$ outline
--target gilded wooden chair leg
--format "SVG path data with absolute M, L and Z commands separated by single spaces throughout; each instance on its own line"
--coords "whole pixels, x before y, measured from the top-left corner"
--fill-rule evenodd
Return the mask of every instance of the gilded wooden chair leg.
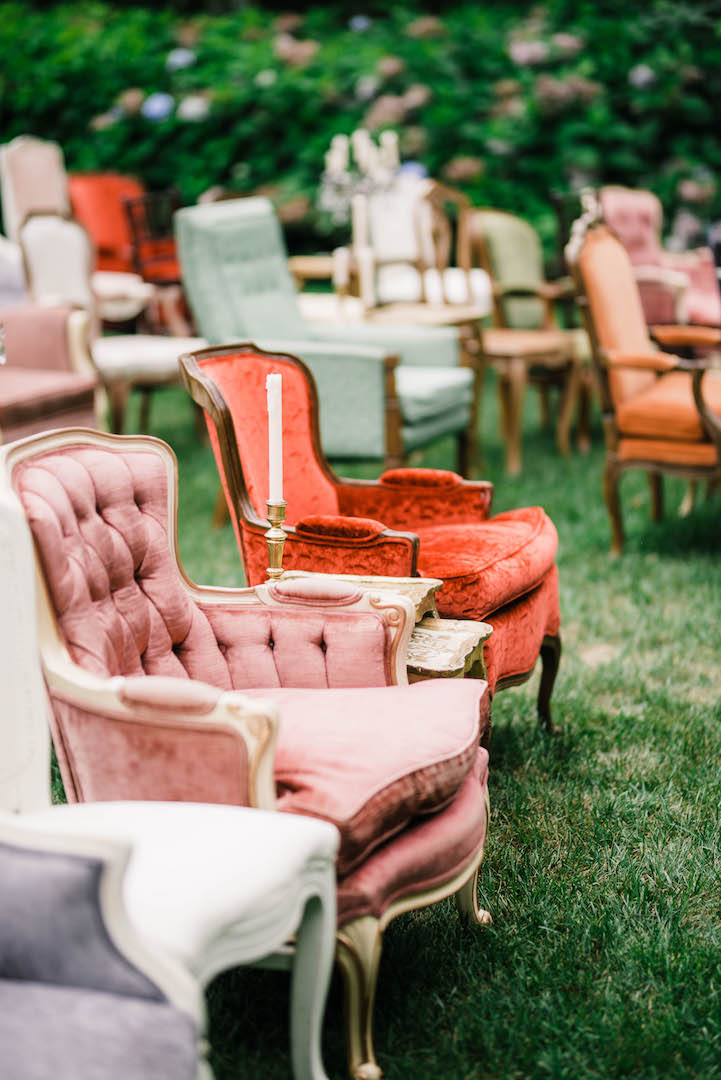
M 336 956 L 344 978 L 348 1061 L 350 1075 L 356 1080 L 380 1080 L 382 1073 L 375 1059 L 372 1035 L 372 1017 L 378 969 L 382 947 L 382 936 L 379 921 L 372 916 L 363 916 L 352 921 L 338 930 Z
M 477 867 L 469 879 L 455 895 L 457 909 L 460 917 L 470 926 L 486 926 L 492 924 L 492 916 L 488 911 L 480 907 L 478 900 L 478 880 L 480 867 Z
M 611 554 L 620 555 L 624 546 L 624 534 L 619 495 L 619 470 L 615 461 L 607 459 L 604 471 L 603 482 L 604 494 L 610 519 L 612 533 Z
M 686 492 L 680 505 L 678 513 L 680 517 L 686 517 L 693 511 L 696 499 L 697 487 L 697 481 L 691 480 L 688 484 Z
M 321 898 L 317 896 L 307 902 L 302 921 L 296 933 L 296 946 L 291 978 L 291 1012 L 290 1019 L 293 1074 L 295 1080 L 328 1080 L 322 1062 L 321 1035 L 325 1000 L 333 962 L 333 929 L 336 919 L 334 896 Z
M 550 702 L 561 655 L 561 640 L 559 635 L 546 635 L 541 646 L 540 655 L 542 667 L 537 705 L 539 722 L 549 734 L 559 734 L 561 729 L 553 724 L 552 719 Z
M 523 403 L 527 378 L 527 366 L 525 360 L 514 356 L 509 365 L 509 382 L 508 389 L 509 399 L 508 422 L 509 427 L 506 458 L 506 471 L 508 475 L 514 476 L 521 473 L 521 447 L 523 412 Z
M 650 472 L 647 474 L 649 483 L 650 495 L 651 518 L 653 522 L 659 522 L 663 519 L 664 507 L 663 476 L 659 473 Z

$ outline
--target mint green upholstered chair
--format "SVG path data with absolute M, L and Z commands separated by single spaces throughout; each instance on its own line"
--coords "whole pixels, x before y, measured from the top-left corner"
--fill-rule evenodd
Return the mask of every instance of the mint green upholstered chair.
M 340 326 L 305 322 L 300 312 L 280 227 L 269 200 L 255 197 L 184 208 L 176 213 L 175 220 L 184 284 L 199 330 L 211 344 L 251 341 L 265 349 L 299 355 L 312 371 L 319 391 L 321 436 L 326 455 L 338 458 L 383 458 L 387 467 L 401 463 L 408 453 L 442 435 L 458 436 L 461 472 L 467 471 L 472 452 L 479 385 L 477 370 L 459 365 L 459 337 L 456 329 L 355 324 Z

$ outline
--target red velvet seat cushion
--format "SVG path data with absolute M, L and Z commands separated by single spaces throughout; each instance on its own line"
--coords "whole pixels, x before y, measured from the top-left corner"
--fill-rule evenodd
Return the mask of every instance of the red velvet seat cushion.
M 706 437 L 693 396 L 691 375 L 685 372 L 671 372 L 656 379 L 650 387 L 618 404 L 616 410 L 618 430 L 623 435 L 647 439 L 699 441 Z M 702 386 L 704 398 L 711 409 L 721 417 L 721 373 L 710 372 L 704 378 Z
M 396 899 L 438 887 L 462 871 L 484 843 L 488 824 L 487 786 L 488 772 L 488 753 L 479 747 L 473 766 L 453 801 L 439 813 L 423 819 L 406 828 L 402 835 L 381 846 L 337 884 L 338 925 L 341 927 L 353 919 L 369 914 L 379 918 Z
M 558 542 L 556 528 L 541 507 L 527 507 L 499 514 L 488 520 L 471 524 L 436 525 L 417 529 L 420 540 L 419 570 L 423 576 L 442 578 L 446 584 L 437 596 L 439 613 L 448 615 L 481 619 L 537 586 L 554 563 Z
M 489 698 L 486 682 L 474 680 L 429 680 L 406 687 L 378 687 L 356 690 L 327 690 L 322 693 L 288 688 L 244 691 L 253 697 L 269 697 L 280 706 L 280 725 L 274 766 L 280 810 L 320 817 L 337 825 L 341 835 L 337 872 L 345 875 L 370 852 L 417 817 L 440 810 L 455 797 L 475 760 L 480 734 L 489 723 Z

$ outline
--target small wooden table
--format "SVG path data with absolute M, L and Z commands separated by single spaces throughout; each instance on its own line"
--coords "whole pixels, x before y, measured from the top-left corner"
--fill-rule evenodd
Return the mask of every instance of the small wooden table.
M 430 678 L 486 678 L 486 672 L 483 657 L 483 645 L 492 632 L 492 627 L 485 622 L 438 618 L 434 596 L 444 583 L 440 579 L 426 578 L 406 578 L 341 574 L 318 574 L 306 571 L 291 570 L 283 572 L 283 580 L 318 576 L 356 582 L 359 586 L 376 592 L 405 595 L 416 605 L 416 623 L 409 642 L 407 671 L 410 683 Z

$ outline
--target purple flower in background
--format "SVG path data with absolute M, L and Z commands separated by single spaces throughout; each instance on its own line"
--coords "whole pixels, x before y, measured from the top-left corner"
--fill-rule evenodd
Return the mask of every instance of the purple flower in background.
M 407 161 L 399 166 L 398 173 L 412 176 L 416 176 L 420 178 L 426 178 L 428 175 L 428 170 L 422 163 L 415 161 Z
M 155 121 L 161 121 L 169 117 L 173 111 L 175 104 L 174 99 L 170 94 L 163 92 L 156 92 L 151 94 L 146 98 L 141 107 L 141 114 L 147 119 Z
M 165 66 L 167 71 L 175 71 L 192 66 L 196 60 L 196 54 L 192 49 L 185 47 L 176 47 L 170 52 L 166 58 Z
M 652 85 L 656 80 L 656 75 L 653 69 L 647 64 L 637 64 L 628 72 L 628 80 L 636 89 L 644 89 Z
M 517 64 L 521 66 L 531 66 L 545 62 L 548 58 L 549 54 L 549 49 L 546 43 L 542 41 L 528 41 L 518 40 L 511 42 L 508 50 L 510 58 Z
M 363 14 L 359 14 L 353 16 L 348 23 L 349 28 L 355 32 L 365 32 L 372 26 L 372 19 Z

